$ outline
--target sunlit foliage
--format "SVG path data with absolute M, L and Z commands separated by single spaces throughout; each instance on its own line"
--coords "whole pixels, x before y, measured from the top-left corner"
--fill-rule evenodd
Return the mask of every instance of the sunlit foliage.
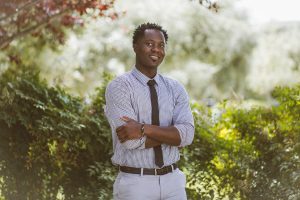
M 65 199 L 109 199 L 112 194 L 112 184 L 117 170 L 112 166 L 110 159 L 112 152 L 111 135 L 109 126 L 103 114 L 105 84 L 112 78 L 108 75 L 104 76 L 106 81 L 98 90 L 91 103 L 87 104 L 80 99 L 69 94 L 59 87 L 49 87 L 46 82 L 40 80 L 39 75 L 33 70 L 21 70 L 15 71 L 11 69 L 1 76 L 0 89 L 1 94 L 0 103 L 0 139 L 1 165 L 0 169 L 1 179 L 0 192 L 7 199 L 19 199 L 24 196 L 33 199 L 52 199 L 60 195 L 64 195 Z M 300 85 L 292 88 L 278 88 L 272 93 L 279 105 L 266 108 L 260 107 L 249 109 L 241 109 L 237 105 L 224 102 L 217 109 L 220 113 L 217 117 L 213 117 L 215 110 L 196 103 L 192 104 L 196 128 L 195 138 L 191 146 L 182 149 L 180 167 L 187 173 L 187 186 L 188 196 L 192 199 L 283 199 L 298 199 L 300 182 L 300 159 L 298 154 L 300 143 L 300 126 L 299 122 L 300 114 Z

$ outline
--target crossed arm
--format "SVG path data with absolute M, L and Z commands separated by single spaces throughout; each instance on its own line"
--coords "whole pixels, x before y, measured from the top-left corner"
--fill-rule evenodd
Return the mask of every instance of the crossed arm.
M 193 117 L 190 109 L 188 97 L 183 87 L 178 87 L 180 91 L 176 97 L 176 104 L 173 112 L 172 125 L 163 127 L 149 124 L 144 124 L 144 132 L 145 134 L 142 138 L 141 129 L 142 124 L 137 121 L 137 116 L 132 106 L 129 91 L 125 84 L 121 81 L 113 81 L 107 86 L 106 93 L 106 107 L 105 112 L 108 119 L 113 130 L 115 130 L 116 135 L 114 135 L 125 148 L 130 149 L 138 149 L 149 148 L 163 144 L 182 147 L 188 145 L 192 142 L 194 134 L 194 128 Z
M 159 145 L 164 143 L 173 146 L 179 146 L 181 142 L 181 140 L 178 129 L 173 126 L 163 127 L 154 125 L 146 124 L 144 126 L 144 133 L 146 137 L 145 146 L 145 148 L 151 148 Z M 137 139 L 141 138 L 142 136 L 141 130 L 142 124 L 132 119 L 125 116 L 121 118 L 125 123 L 125 124 L 117 128 L 116 130 L 118 138 L 120 141 L 122 143 L 128 140 Z

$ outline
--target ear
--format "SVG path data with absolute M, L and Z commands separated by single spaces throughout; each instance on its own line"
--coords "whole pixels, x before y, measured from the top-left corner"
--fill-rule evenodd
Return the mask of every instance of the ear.
M 133 49 L 136 54 L 137 47 L 137 44 L 135 42 L 133 45 Z

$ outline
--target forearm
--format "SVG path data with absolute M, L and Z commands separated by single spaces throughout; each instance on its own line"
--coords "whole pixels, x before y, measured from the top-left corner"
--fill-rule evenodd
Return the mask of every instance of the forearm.
M 145 142 L 145 148 L 151 148 L 162 144 L 162 143 L 156 140 L 152 139 L 148 137 L 147 138 Z
M 117 136 L 120 142 L 126 144 L 125 147 L 130 149 L 134 147 L 137 149 L 149 148 L 157 146 L 161 144 L 166 144 L 172 146 L 178 146 L 183 145 L 181 143 L 185 141 L 181 139 L 186 137 L 186 125 L 181 124 L 172 126 L 164 127 L 153 125 L 145 124 L 143 129 L 142 124 L 134 120 L 124 116 L 124 117 L 120 118 L 126 123 L 116 129 Z M 127 145 L 128 142 L 130 145 Z M 132 145 L 133 141 L 134 145 Z
M 164 127 L 157 126 L 153 125 L 146 124 L 144 130 L 144 132 L 147 137 L 146 144 L 146 148 L 150 148 L 151 147 L 156 146 L 163 143 L 166 144 L 173 146 L 179 146 L 181 142 L 181 140 L 179 132 L 174 126 Z

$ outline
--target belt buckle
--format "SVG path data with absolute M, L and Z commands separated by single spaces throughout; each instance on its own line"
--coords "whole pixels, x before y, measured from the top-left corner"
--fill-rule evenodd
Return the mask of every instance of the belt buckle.
M 166 174 L 169 172 L 169 168 L 167 166 L 163 168 L 163 173 Z
M 168 168 L 164 167 L 159 169 L 160 173 L 160 175 L 163 175 L 167 173 L 167 169 Z

